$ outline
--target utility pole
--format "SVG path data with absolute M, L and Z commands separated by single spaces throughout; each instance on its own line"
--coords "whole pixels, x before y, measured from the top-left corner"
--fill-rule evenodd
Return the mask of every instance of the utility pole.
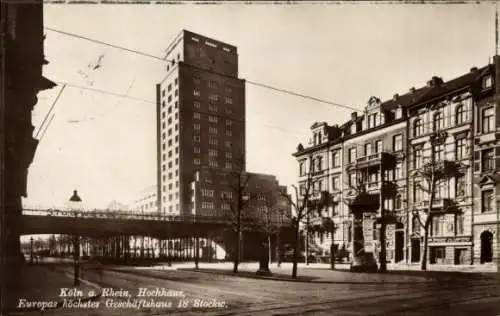
M 309 235 L 310 217 L 309 210 L 307 210 L 305 236 L 305 264 L 308 265 L 309 265 Z
M 385 198 L 385 165 L 384 156 L 381 152 L 382 157 L 380 165 L 381 182 L 380 193 L 380 209 L 381 213 L 380 220 L 380 245 L 381 247 L 379 257 L 380 266 L 379 268 L 379 272 L 387 272 L 386 253 L 386 223 L 385 204 L 384 206 Z
M 33 263 L 34 256 L 33 251 L 33 236 L 31 236 L 30 239 L 30 263 Z

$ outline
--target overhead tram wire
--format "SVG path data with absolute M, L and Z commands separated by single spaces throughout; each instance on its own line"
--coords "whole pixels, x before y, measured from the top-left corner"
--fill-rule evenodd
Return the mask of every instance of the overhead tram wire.
M 62 93 L 66 87 L 66 84 L 63 84 L 63 86 L 59 92 L 58 93 L 52 105 L 49 110 L 46 114 L 35 136 L 35 138 L 37 138 L 41 130 L 42 130 L 47 119 L 53 110 Z
M 43 130 L 42 134 L 39 139 L 38 141 L 40 145 L 40 143 L 41 143 L 48 129 L 54 118 L 55 114 L 56 113 L 53 113 L 50 118 L 47 124 L 46 125 L 45 129 Z
M 68 36 L 77 38 L 107 46 L 117 49 L 162 61 L 162 62 L 177 63 L 179 61 L 165 59 L 151 54 L 117 45 L 76 34 L 44 26 L 44 28 L 50 31 L 62 34 Z M 339 107 L 350 110 L 356 111 L 360 111 L 363 109 L 356 108 L 351 106 L 325 100 L 292 91 L 274 87 L 272 86 L 245 79 L 246 83 L 279 92 L 303 98 L 321 103 Z M 206 69 L 202 69 L 207 72 L 216 73 L 216 72 Z M 193 65 L 185 64 L 189 66 Z
M 152 104 L 156 104 L 156 102 L 150 100 L 132 97 L 127 95 L 100 89 L 92 88 L 61 81 L 55 81 L 56 83 L 64 85 L 68 87 L 72 87 L 78 89 L 86 90 L 94 92 L 113 96 L 131 100 L 141 102 Z M 233 121 L 242 122 L 242 123 L 251 124 L 273 129 L 279 130 L 283 132 L 290 133 L 294 133 L 293 131 L 289 130 L 276 126 L 257 123 L 250 121 L 240 119 L 232 118 Z M 196 110 L 194 111 L 201 114 L 222 117 L 222 115 L 220 114 Z

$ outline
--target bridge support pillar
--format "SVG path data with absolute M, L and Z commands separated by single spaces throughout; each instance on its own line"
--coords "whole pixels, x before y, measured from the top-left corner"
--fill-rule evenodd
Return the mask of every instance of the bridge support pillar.
M 195 259 L 194 257 L 195 263 L 195 269 L 198 269 L 199 267 L 199 236 L 196 236 L 195 239 L 195 246 L 194 244 L 195 250 Z

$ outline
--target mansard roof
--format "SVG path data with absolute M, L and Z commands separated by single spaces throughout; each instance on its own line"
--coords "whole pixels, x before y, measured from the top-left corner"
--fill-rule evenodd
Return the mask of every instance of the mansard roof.
M 386 110 L 390 110 L 395 108 L 398 106 L 408 107 L 420 104 L 455 91 L 469 87 L 475 83 L 492 70 L 493 65 L 487 65 L 477 70 L 469 72 L 460 76 L 445 82 L 431 86 L 430 85 L 424 86 L 397 97 L 386 101 L 382 103 L 382 107 Z

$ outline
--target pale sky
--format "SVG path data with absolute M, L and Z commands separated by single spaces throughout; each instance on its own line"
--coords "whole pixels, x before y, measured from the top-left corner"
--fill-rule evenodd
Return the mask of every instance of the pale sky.
M 469 71 L 472 66 L 485 66 L 494 53 L 494 7 L 492 3 L 453 5 L 352 4 L 330 5 L 313 4 L 287 5 L 256 4 L 248 5 L 227 3 L 219 5 L 44 5 L 45 26 L 137 50 L 161 57 L 168 44 L 183 28 L 237 46 L 239 55 L 239 77 L 361 109 L 372 94 L 386 101 L 396 93 L 405 94 L 411 86 L 420 87 L 435 74 L 448 80 Z M 130 203 L 142 189 L 156 183 L 155 86 L 163 77 L 163 65 L 160 61 L 60 34 L 46 30 L 45 55 L 50 64 L 44 66 L 44 74 L 49 79 L 113 92 L 151 101 L 152 103 L 131 100 L 70 87 L 66 87 L 55 107 L 55 116 L 38 148 L 29 172 L 27 204 L 48 207 L 63 206 L 76 188 L 87 207 L 104 207 L 113 200 Z M 247 85 L 246 107 L 247 121 L 247 171 L 275 174 L 282 184 L 289 185 L 296 182 L 297 166 L 292 154 L 299 142 L 308 143 L 310 125 L 317 120 L 340 125 L 349 117 L 351 111 L 253 86 Z M 39 94 L 39 101 L 33 112 L 33 123 L 37 129 L 62 86 Z M 100 54 L 104 54 L 100 69 L 91 71 L 88 65 L 96 62 Z

